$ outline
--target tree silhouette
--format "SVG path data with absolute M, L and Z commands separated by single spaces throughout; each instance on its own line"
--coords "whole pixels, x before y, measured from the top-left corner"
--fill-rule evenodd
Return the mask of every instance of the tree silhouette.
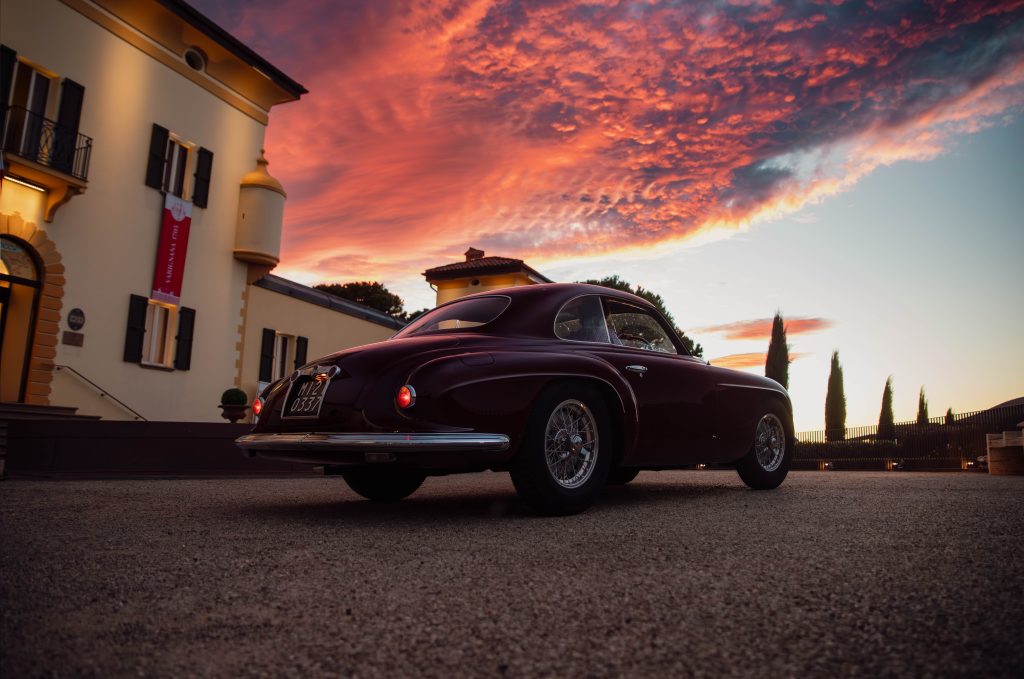
M 401 297 L 390 292 L 385 286 L 378 282 L 363 281 L 359 282 L 322 284 L 313 286 L 317 289 L 339 297 L 353 301 L 402 319 L 404 312 L 404 303 Z
M 661 296 L 640 286 L 635 287 L 616 274 L 599 279 L 588 279 L 582 283 L 602 286 L 634 294 L 645 299 L 658 309 L 672 326 L 679 337 L 686 351 L 692 356 L 699 358 L 703 358 L 703 350 L 702 346 L 686 335 L 676 324 L 674 317 L 667 309 Z
M 924 388 L 922 385 L 919 395 L 917 422 L 918 425 L 928 425 L 928 405 Z
M 951 407 L 947 409 L 945 417 L 945 425 L 951 425 L 955 423 L 954 413 Z
M 883 393 L 881 409 L 878 423 L 877 438 L 884 440 L 890 440 L 895 438 L 895 429 L 893 409 L 893 397 L 892 378 L 890 375 L 886 381 Z
M 838 350 L 832 353 L 830 374 L 828 379 L 828 383 L 825 406 L 826 441 L 839 441 L 845 439 L 846 410 L 846 402 L 844 390 L 842 366 L 839 361 Z
M 786 333 L 781 312 L 777 311 L 774 317 L 773 322 L 770 342 L 766 358 L 765 375 L 788 389 L 788 367 L 790 363 Z

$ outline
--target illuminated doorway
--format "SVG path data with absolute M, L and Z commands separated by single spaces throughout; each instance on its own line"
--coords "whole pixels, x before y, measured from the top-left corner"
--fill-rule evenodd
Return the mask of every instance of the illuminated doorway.
M 41 283 L 40 268 L 33 248 L 21 240 L 0 234 L 0 402 L 24 402 L 32 343 L 34 334 Z

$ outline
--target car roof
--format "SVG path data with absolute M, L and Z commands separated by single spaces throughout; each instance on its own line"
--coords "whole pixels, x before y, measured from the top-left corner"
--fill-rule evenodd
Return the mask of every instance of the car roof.
M 659 314 L 650 302 L 633 294 L 603 286 L 580 283 L 553 283 L 529 285 L 490 290 L 463 297 L 452 302 L 478 297 L 501 296 L 511 299 L 511 305 L 496 320 L 480 327 L 480 332 L 492 334 L 527 335 L 546 338 L 554 337 L 554 319 L 561 307 L 573 298 L 585 295 L 599 295 L 628 302 Z

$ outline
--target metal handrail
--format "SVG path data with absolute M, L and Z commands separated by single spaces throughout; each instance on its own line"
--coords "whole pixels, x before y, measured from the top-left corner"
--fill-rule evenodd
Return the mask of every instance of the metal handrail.
M 58 170 L 84 181 L 87 179 L 93 140 L 75 129 L 65 126 L 20 106 L 2 106 L 0 110 L 0 119 L 3 123 L 3 128 L 0 132 L 0 147 L 7 152 Z
M 55 369 L 59 371 L 62 370 L 68 370 L 91 386 L 98 392 L 101 397 L 108 397 L 126 410 L 133 414 L 135 420 L 148 421 L 145 417 L 117 398 L 75 369 L 70 366 L 59 364 L 55 364 Z

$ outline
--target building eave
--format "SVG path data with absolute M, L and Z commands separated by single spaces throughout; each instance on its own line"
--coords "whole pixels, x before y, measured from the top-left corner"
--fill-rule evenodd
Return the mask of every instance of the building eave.
M 428 282 L 452 280 L 466 278 L 475 278 L 486 276 L 517 274 L 522 274 L 535 283 L 550 283 L 554 282 L 519 260 L 511 263 L 497 266 L 465 267 L 449 269 L 442 267 L 427 270 L 422 274 Z
M 262 124 L 267 125 L 269 112 L 273 106 L 298 100 L 308 90 L 193 8 L 180 0 L 59 0 L 66 5 Z M 190 47 L 201 52 L 206 63 L 197 70 L 187 62 L 185 56 Z
M 389 315 L 374 309 L 308 286 L 273 275 L 269 274 L 255 281 L 254 285 L 270 291 L 285 295 L 328 309 L 396 330 L 403 328 L 406 324 Z
M 216 42 L 246 63 L 258 69 L 275 83 L 287 91 L 296 99 L 308 93 L 307 89 L 207 17 L 191 6 L 180 0 L 156 0 L 162 5 Z

